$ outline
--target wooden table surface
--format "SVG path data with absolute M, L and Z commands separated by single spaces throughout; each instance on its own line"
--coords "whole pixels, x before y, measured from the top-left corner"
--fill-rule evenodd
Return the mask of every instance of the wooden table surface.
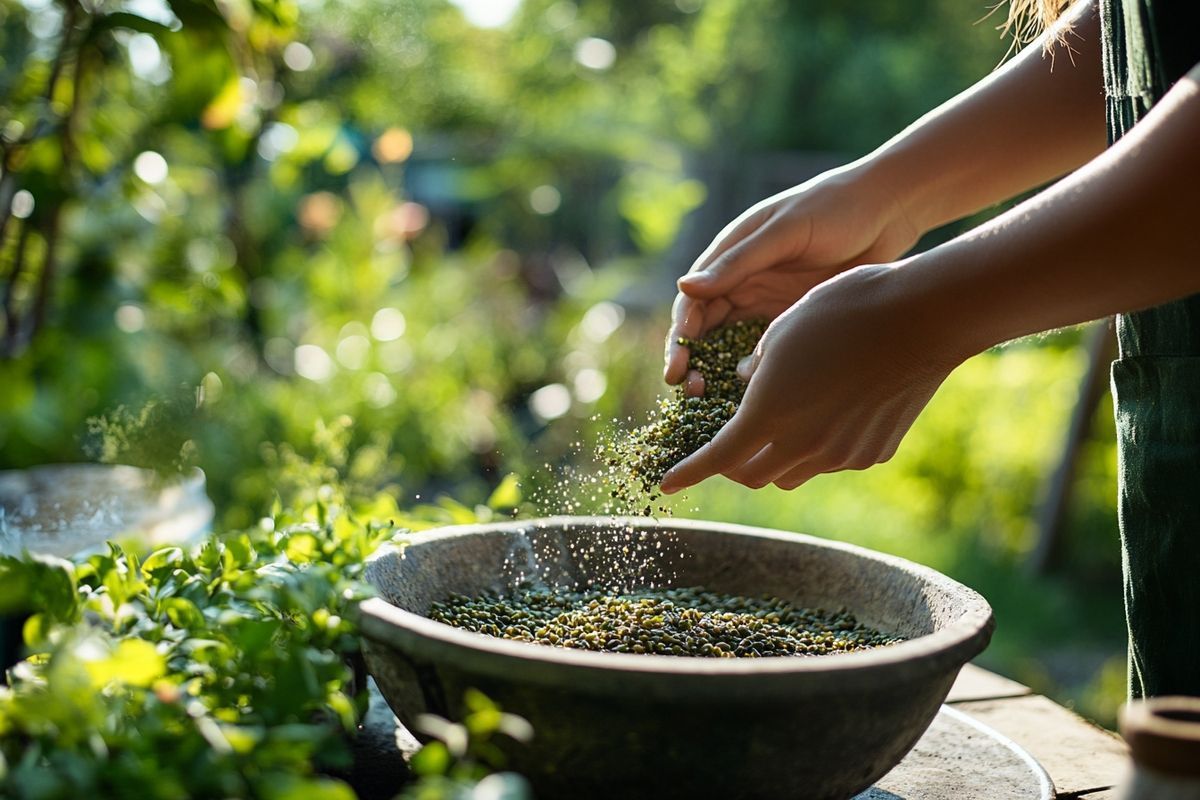
M 1058 798 L 1082 798 L 1086 800 L 1113 800 L 1118 796 L 1114 788 L 1122 781 L 1127 764 L 1127 748 L 1118 736 L 1088 722 L 1074 713 L 1018 683 L 972 665 L 967 665 L 960 674 L 946 702 L 1006 736 L 1029 752 L 1046 770 L 1053 781 Z

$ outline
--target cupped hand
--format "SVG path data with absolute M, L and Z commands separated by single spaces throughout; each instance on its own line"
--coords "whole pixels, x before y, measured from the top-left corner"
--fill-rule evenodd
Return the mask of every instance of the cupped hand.
M 677 339 L 699 337 L 725 322 L 750 318 L 774 319 L 816 285 L 855 265 L 892 261 L 915 243 L 920 233 L 910 222 L 896 195 L 862 167 L 848 167 L 827 173 L 755 205 L 723 230 L 679 281 L 666 348 L 664 379 L 674 385 L 688 378 L 687 393 L 699 395 L 704 387 L 687 371 L 688 351 Z
M 904 288 L 903 266 L 870 266 L 854 268 L 816 288 L 773 320 L 754 353 L 738 369 L 749 384 L 738 411 L 712 440 L 668 472 L 661 486 L 669 494 L 719 473 L 754 489 L 771 484 L 791 490 L 819 473 L 865 468 L 890 459 L 913 422 L 945 378 L 966 355 L 956 352 L 953 337 L 942 334 L 935 314 L 920 313 Z

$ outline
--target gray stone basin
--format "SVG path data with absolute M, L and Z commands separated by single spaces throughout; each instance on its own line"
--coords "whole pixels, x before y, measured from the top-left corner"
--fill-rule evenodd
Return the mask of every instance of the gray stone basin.
M 415 535 L 377 553 L 365 574 L 381 595 L 361 605 L 366 663 L 396 715 L 411 729 L 422 712 L 458 719 L 464 690 L 474 687 L 533 723 L 534 741 L 506 748 L 511 767 L 530 778 L 539 798 L 734 797 L 845 800 L 872 785 L 905 755 L 931 723 L 962 665 L 984 649 L 995 626 L 989 605 L 978 593 L 928 568 L 892 556 L 800 534 L 701 521 L 562 517 L 446 528 Z M 502 640 L 454 628 L 425 618 L 431 604 L 450 595 L 500 591 L 531 578 L 552 585 L 603 584 L 694 586 L 747 595 L 771 594 L 804 606 L 852 610 L 861 622 L 909 640 L 875 650 L 819 657 L 714 659 L 587 652 Z

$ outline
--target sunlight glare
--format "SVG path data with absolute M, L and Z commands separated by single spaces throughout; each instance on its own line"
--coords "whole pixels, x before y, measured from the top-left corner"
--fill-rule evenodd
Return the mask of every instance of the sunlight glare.
M 459 8 L 470 23 L 480 28 L 496 28 L 501 27 L 511 20 L 518 8 L 521 0 L 451 0 L 451 3 Z

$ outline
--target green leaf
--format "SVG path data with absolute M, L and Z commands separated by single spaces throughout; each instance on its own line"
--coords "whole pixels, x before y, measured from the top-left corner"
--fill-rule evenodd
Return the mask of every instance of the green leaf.
M 85 667 L 95 689 L 101 689 L 114 681 L 133 686 L 147 687 L 167 672 L 165 660 L 152 643 L 139 639 L 127 639 L 120 642 L 112 653 L 106 657 L 93 660 L 85 660 Z
M 0 615 L 15 615 L 25 612 L 35 612 L 47 614 L 55 621 L 72 622 L 78 617 L 80 605 L 74 568 L 69 562 L 54 557 L 42 555 L 27 555 L 24 559 L 0 555 Z
M 469 688 L 464 693 L 464 704 L 469 712 L 490 711 L 495 711 L 499 709 L 496 704 L 482 692 L 477 689 Z
M 183 562 L 185 555 L 180 547 L 166 547 L 153 552 L 145 560 L 141 566 L 142 575 L 148 580 L 153 579 L 161 580 L 163 576 L 167 575 Z
M 39 651 L 47 644 L 49 635 L 52 629 L 52 624 L 45 614 L 33 614 L 27 619 L 22 627 L 22 634 L 24 642 L 30 650 Z
M 202 29 L 218 29 L 227 27 L 227 22 L 215 3 L 211 0 L 168 0 L 168 4 L 173 12 L 187 28 Z
M 345 783 L 329 778 L 304 778 L 293 775 L 272 776 L 261 789 L 263 797 L 267 800 L 356 800 L 356 795 Z
M 502 718 L 501 712 L 497 708 L 489 708 L 476 711 L 466 716 L 464 723 L 472 737 L 486 738 L 499 731 Z
M 507 474 L 489 497 L 487 503 L 490 508 L 497 510 L 507 510 L 516 508 L 522 502 L 522 496 L 519 479 L 515 473 Z
M 194 634 L 207 628 L 205 617 L 197 605 L 188 599 L 180 597 L 167 598 L 163 603 L 163 609 L 168 618 L 175 627 L 186 630 Z
M 89 33 L 90 38 L 101 32 L 119 28 L 126 29 L 148 34 L 152 36 L 160 36 L 170 32 L 170 28 L 160 23 L 129 12 L 113 12 L 98 18 L 93 24 Z
M 477 521 L 477 516 L 473 510 L 456 500 L 447 496 L 438 497 L 438 505 L 448 513 L 452 522 L 456 524 L 469 524 Z
M 445 775 L 452 764 L 452 758 L 445 744 L 440 741 L 433 741 L 424 746 L 412 756 L 410 763 L 411 768 L 416 774 L 424 776 Z
M 262 728 L 258 726 L 234 725 L 220 725 L 220 730 L 225 740 L 233 752 L 240 754 L 250 753 L 253 749 L 263 738 L 264 732 Z
M 304 532 L 292 533 L 288 538 L 285 550 L 285 554 L 290 561 L 297 563 L 305 563 L 313 561 L 321 555 L 320 543 L 314 534 Z

